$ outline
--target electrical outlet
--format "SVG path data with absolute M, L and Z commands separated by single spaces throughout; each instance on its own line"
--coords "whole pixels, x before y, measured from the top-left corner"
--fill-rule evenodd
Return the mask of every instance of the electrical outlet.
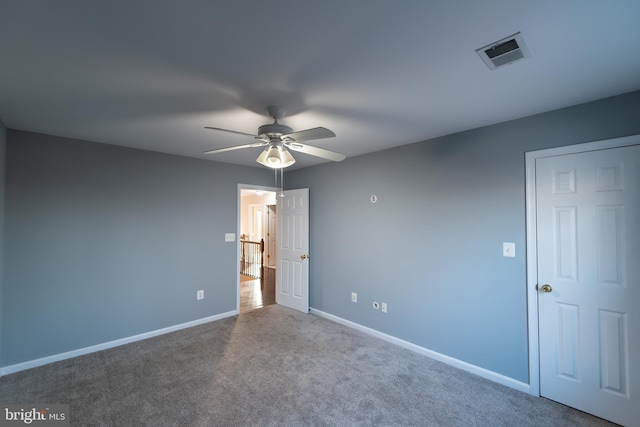
M 356 292 L 352 292 L 351 295 L 351 302 L 356 303 L 357 303 L 357 294 Z
M 197 300 L 201 300 L 204 299 L 204 290 L 198 290 L 197 293 Z
M 381 305 L 381 310 L 383 313 L 387 313 L 387 303 L 382 302 Z

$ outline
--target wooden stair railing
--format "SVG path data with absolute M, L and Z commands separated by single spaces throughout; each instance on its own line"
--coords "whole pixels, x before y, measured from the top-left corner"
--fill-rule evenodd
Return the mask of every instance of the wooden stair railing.
M 257 279 L 262 279 L 264 276 L 264 239 L 262 239 L 258 242 L 245 240 L 241 240 L 240 273 L 247 276 Z

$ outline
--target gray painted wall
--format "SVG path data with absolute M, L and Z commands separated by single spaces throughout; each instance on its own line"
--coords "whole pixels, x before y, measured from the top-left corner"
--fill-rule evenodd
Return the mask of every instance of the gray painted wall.
M 310 306 L 528 384 L 528 363 L 525 246 L 525 152 L 640 133 L 640 91 L 628 94 L 345 160 L 290 172 L 285 179 L 289 188 L 310 187 Z M 516 258 L 502 257 L 502 242 L 516 242 Z M 387 302 L 387 315 L 372 309 L 372 301 Z M 358 304 L 350 303 L 351 291 L 358 292 Z M 372 204 L 369 197 L 376 194 L 379 202 Z
M 235 232 L 237 225 L 237 183 L 269 185 L 273 182 L 272 172 L 262 168 L 243 167 L 25 132 L 9 130 L 7 136 L 6 212 L 2 348 L 2 367 L 139 334 L 230 311 L 236 309 L 236 243 L 224 243 L 224 232 Z M 197 289 L 205 290 L 205 300 L 196 302 Z
M 5 178 L 6 140 L 6 129 L 1 119 L 0 120 L 0 366 L 2 366 L 2 341 L 3 319 L 3 278 L 4 244 L 4 233 L 5 211 Z
M 640 133 L 640 91 L 629 94 L 333 163 L 286 173 L 288 188 L 310 187 L 311 229 L 310 306 L 524 382 L 528 382 L 525 276 L 524 152 L 533 150 Z M 259 168 L 248 168 L 11 130 L 7 131 L 5 227 L 0 366 L 7 366 L 234 310 L 236 305 L 235 246 L 223 243 L 224 233 L 236 230 L 237 182 L 272 186 L 272 172 Z M 501 257 L 502 241 L 516 242 L 517 258 Z M 388 302 L 388 315 L 372 310 L 371 301 Z M 207 297 L 201 303 L 195 300 L 195 290 L 204 289 Z M 350 303 L 350 292 L 359 292 L 359 304 Z M 375 205 L 368 200 L 373 193 L 380 199 Z

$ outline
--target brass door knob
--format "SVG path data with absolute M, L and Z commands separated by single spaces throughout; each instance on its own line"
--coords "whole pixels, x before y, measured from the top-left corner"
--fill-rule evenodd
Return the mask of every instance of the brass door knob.
M 306 254 L 302 254 L 301 257 L 302 260 L 307 259 L 310 257 Z
M 544 284 L 541 288 L 542 291 L 546 293 L 548 293 L 552 292 L 552 287 L 548 284 Z

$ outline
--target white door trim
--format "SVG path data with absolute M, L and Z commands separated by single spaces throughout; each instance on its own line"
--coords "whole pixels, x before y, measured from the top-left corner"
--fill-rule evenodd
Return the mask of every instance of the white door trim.
M 236 212 L 237 216 L 236 233 L 236 237 L 235 260 L 236 258 L 235 274 L 236 280 L 235 287 L 237 299 L 236 308 L 236 313 L 240 313 L 240 261 L 241 248 L 240 244 L 241 222 L 241 215 L 242 201 L 241 192 L 243 189 L 248 190 L 258 190 L 274 192 L 279 192 L 281 188 L 275 187 L 245 184 L 237 183 L 237 208 Z
M 536 178 L 535 161 L 540 158 L 607 149 L 640 144 L 640 135 L 631 136 L 547 149 L 525 153 L 526 189 L 526 256 L 528 324 L 529 372 L 530 394 L 536 396 L 540 396 L 540 370 L 538 316 L 538 293 L 535 288 L 537 283 L 537 245 L 536 238 L 537 234 L 536 219 L 536 190 L 535 186 Z

